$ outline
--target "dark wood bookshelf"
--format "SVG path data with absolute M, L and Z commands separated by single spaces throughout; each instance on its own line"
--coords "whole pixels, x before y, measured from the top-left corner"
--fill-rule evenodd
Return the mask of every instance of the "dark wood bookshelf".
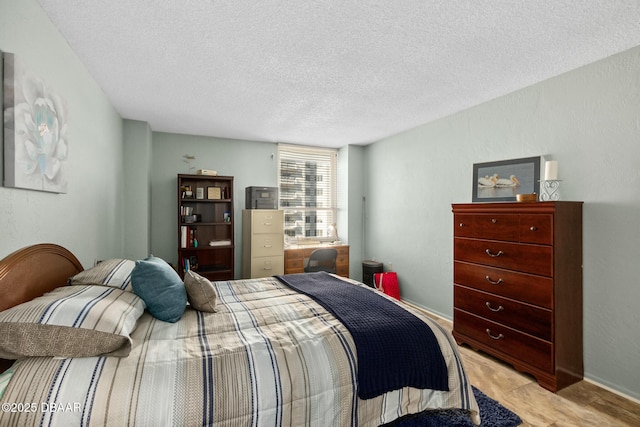
M 181 278 L 190 269 L 211 280 L 233 280 L 235 275 L 234 268 L 234 235 L 233 176 L 219 176 L 184 174 L 177 174 L 177 192 L 178 210 L 177 214 L 178 230 L 178 268 Z

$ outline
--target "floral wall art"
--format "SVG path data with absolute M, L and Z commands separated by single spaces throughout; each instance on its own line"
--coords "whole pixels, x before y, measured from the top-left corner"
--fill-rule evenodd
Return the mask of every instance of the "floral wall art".
M 18 57 L 10 53 L 3 53 L 3 102 L 4 124 L 4 186 L 59 193 L 67 193 L 67 160 L 68 156 L 67 121 L 67 108 L 63 99 L 57 94 L 40 78 L 27 70 Z

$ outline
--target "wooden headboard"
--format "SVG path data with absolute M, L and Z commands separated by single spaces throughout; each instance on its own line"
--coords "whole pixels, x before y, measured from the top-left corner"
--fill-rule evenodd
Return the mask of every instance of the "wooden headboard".
M 66 285 L 68 279 L 72 276 L 83 270 L 82 265 L 74 255 L 63 247 L 53 244 L 37 244 L 16 251 L 4 258 L 0 263 L 0 311 L 30 300 L 52 290 L 57 287 Z
M 0 311 L 7 309 L 42 295 L 58 287 L 66 285 L 68 279 L 72 276 L 83 270 L 82 265 L 74 255 L 63 247 L 53 244 L 38 244 L 15 251 L 0 261 Z M 7 369 L 14 362 L 0 359 L 0 373 Z

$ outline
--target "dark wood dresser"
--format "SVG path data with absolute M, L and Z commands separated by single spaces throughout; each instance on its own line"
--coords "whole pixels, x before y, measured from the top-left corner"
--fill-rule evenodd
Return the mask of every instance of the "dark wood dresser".
M 535 377 L 541 386 L 554 392 L 583 379 L 582 278 L 582 202 L 565 202 L 452 204 L 454 219 L 454 322 L 453 335 L 458 342 L 490 354 Z

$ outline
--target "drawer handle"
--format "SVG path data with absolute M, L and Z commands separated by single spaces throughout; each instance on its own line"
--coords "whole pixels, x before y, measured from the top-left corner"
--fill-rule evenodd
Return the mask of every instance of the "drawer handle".
M 537 227 L 535 226 L 531 226 L 530 229 L 530 231 L 537 231 Z
M 490 221 L 494 224 L 498 223 L 497 222 L 497 219 L 494 218 Z
M 495 258 L 505 254 L 501 251 L 501 250 L 494 254 L 495 253 L 492 253 L 490 249 L 486 249 L 485 251 L 488 256 Z
M 460 223 L 459 226 L 460 227 L 464 227 L 465 224 L 464 223 Z
M 486 332 L 489 336 L 490 337 L 495 340 L 499 340 L 504 338 L 504 335 L 500 333 L 500 334 L 496 336 L 491 333 L 490 329 L 486 329 Z
M 263 270 L 272 270 L 272 267 L 270 266 L 268 267 L 264 267 Z
M 502 277 L 501 279 L 500 277 L 497 281 L 493 281 L 488 274 L 485 278 L 490 284 L 497 285 L 501 284 L 503 281 Z
M 265 223 L 262 224 L 266 226 L 270 226 L 273 224 L 269 222 L 265 222 Z
M 505 308 L 501 305 L 497 307 L 499 308 L 494 308 L 492 307 L 490 302 L 486 302 L 486 305 L 488 309 L 494 312 L 498 312 L 504 309 Z
M 273 246 L 269 244 L 266 244 L 262 247 L 266 248 L 270 248 Z

